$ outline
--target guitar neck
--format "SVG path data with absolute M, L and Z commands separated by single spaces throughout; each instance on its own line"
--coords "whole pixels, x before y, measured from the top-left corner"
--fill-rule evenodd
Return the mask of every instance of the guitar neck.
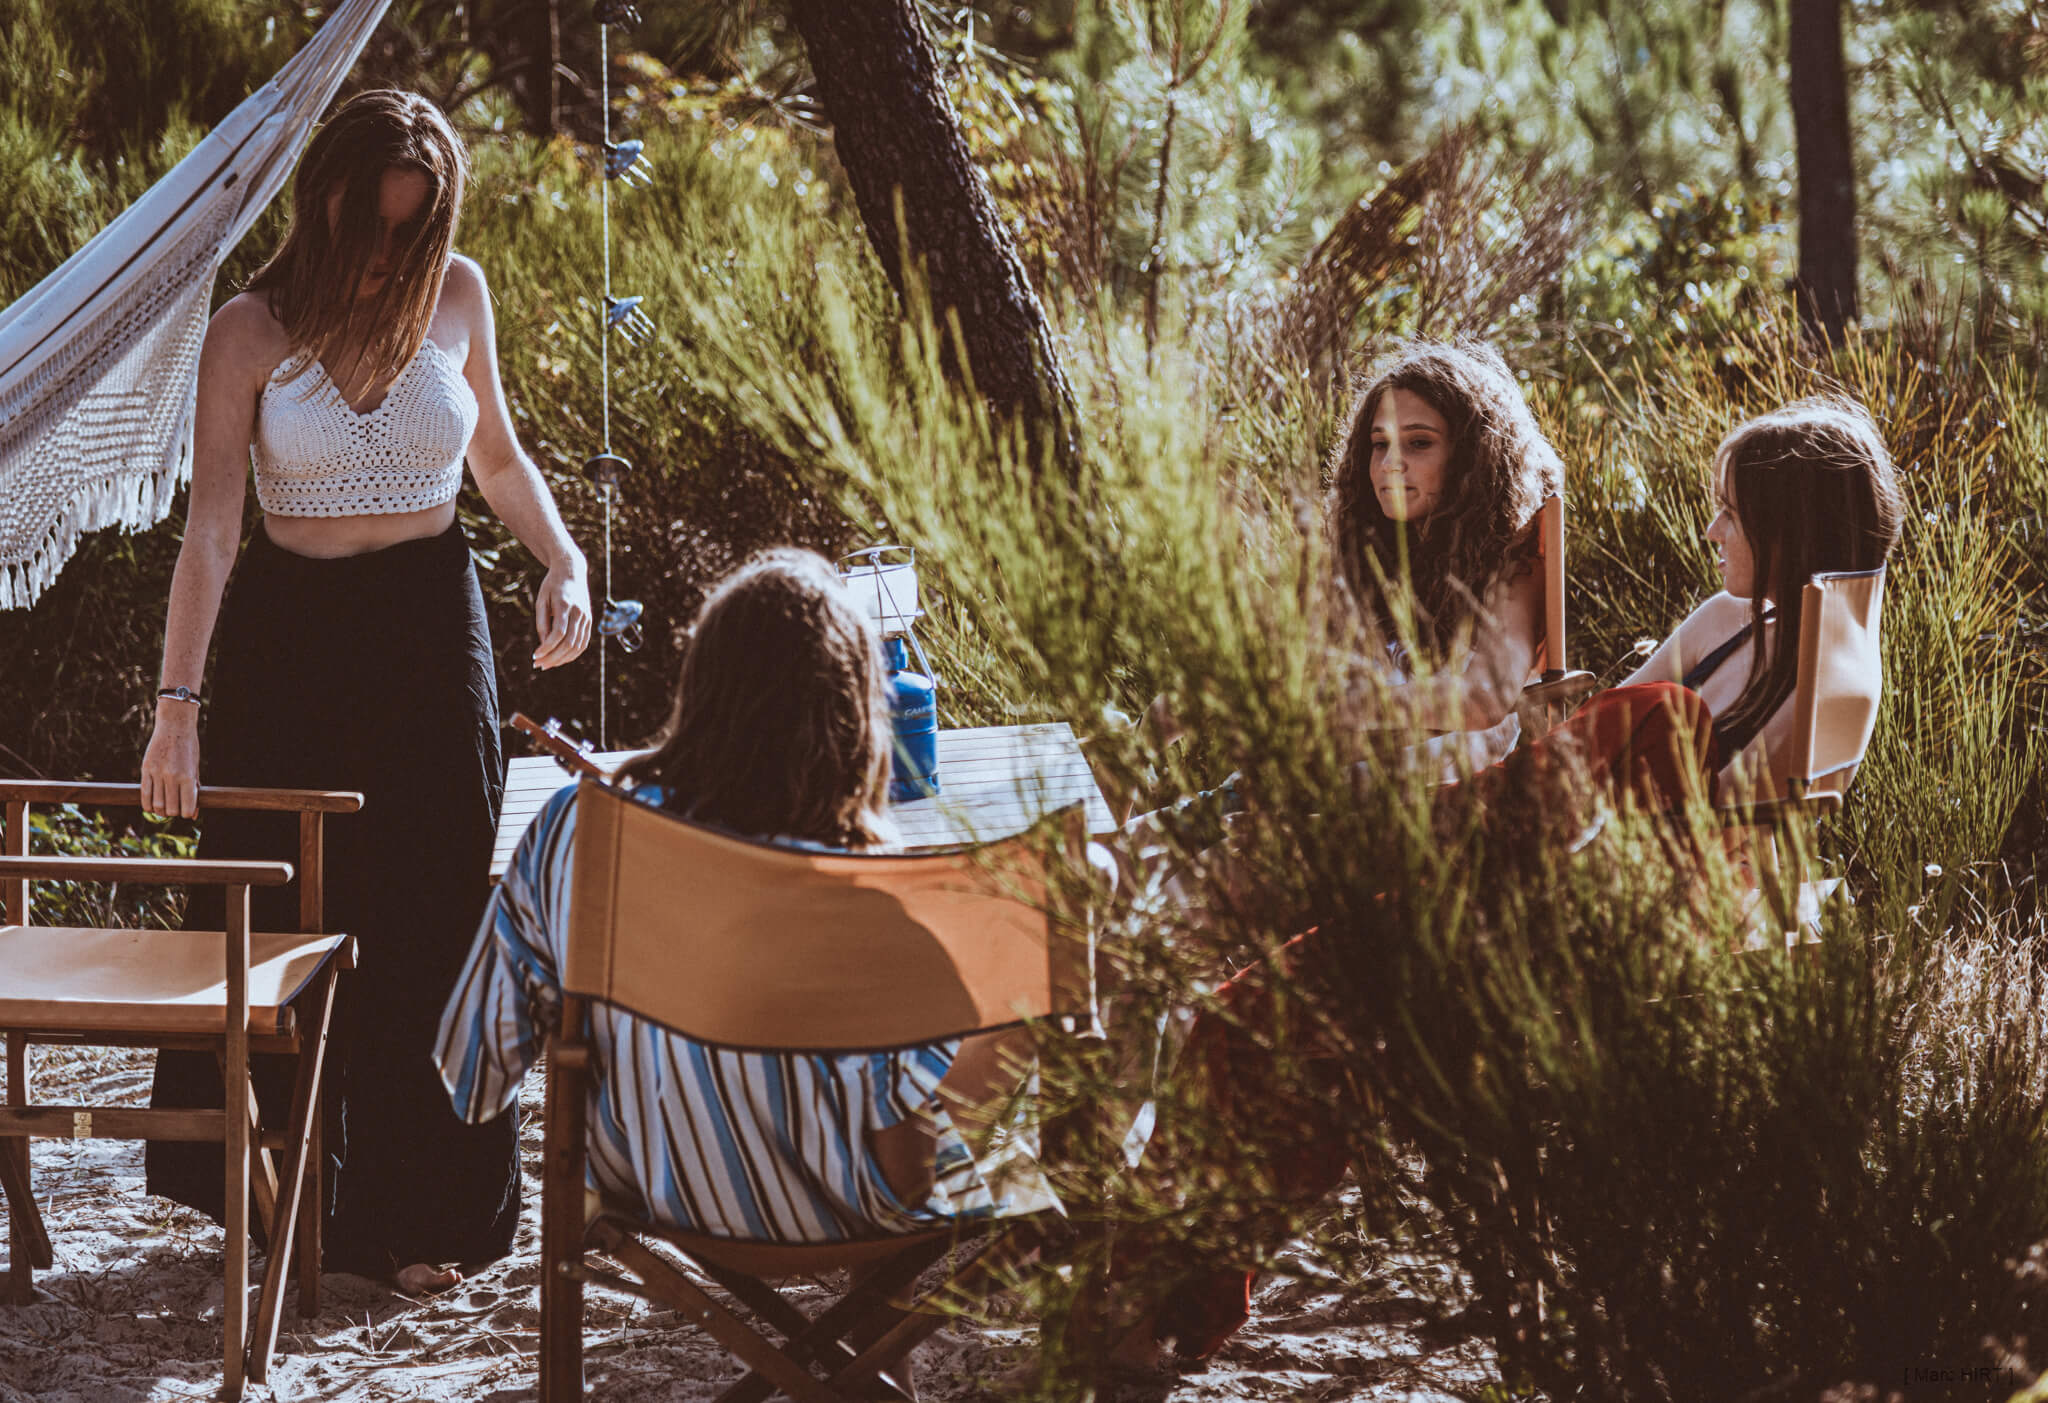
M 509 724 L 527 735 L 542 749 L 574 773 L 607 782 L 613 778 L 612 773 L 598 764 L 585 752 L 553 726 L 536 722 L 522 713 L 515 712 L 509 719 Z

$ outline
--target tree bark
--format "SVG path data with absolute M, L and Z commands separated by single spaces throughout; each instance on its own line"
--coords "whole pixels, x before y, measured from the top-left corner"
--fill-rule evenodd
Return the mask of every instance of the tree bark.
M 1796 286 L 1801 319 L 1809 333 L 1838 345 L 1846 328 L 1858 320 L 1856 211 L 1854 173 L 1842 33 L 1842 0 L 1789 0 L 1790 97 L 1795 129 L 1799 192 L 1799 264 Z
M 559 130 L 559 66 L 562 61 L 559 0 L 514 0 L 506 32 L 496 36 L 498 44 L 507 45 L 512 61 L 524 65 L 513 86 L 525 126 L 533 135 L 552 136 Z
M 935 314 L 956 313 L 973 384 L 993 405 L 1049 434 L 1056 453 L 1065 459 L 1074 449 L 1075 417 L 1072 395 L 1056 355 L 1046 318 L 987 185 L 971 158 L 963 131 L 941 80 L 936 51 L 911 0 L 791 0 L 791 14 L 807 49 L 841 161 L 876 253 L 899 296 L 904 290 L 903 250 L 920 266 Z

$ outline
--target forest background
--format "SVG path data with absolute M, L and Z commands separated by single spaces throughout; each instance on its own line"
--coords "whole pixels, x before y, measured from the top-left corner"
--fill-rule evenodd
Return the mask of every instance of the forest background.
M 1374 1096 L 1347 1125 L 1366 1190 L 1360 1208 L 1309 1224 L 1325 1270 L 1362 1282 L 1394 1243 L 1424 1239 L 1463 1268 L 1444 1301 L 1494 1337 L 1504 1395 L 1760 1398 L 1889 1385 L 1905 1367 L 1996 1364 L 2025 1386 L 2048 1216 L 2048 1069 L 2038 877 L 2048 818 L 2044 762 L 2048 307 L 2048 4 L 1956 1 L 1192 0 L 901 8 L 927 31 L 952 112 L 1048 332 L 1060 412 L 1010 421 L 961 384 L 951 327 L 861 207 L 802 28 L 816 6 L 648 4 L 612 37 L 613 133 L 645 141 L 652 185 L 614 188 L 615 290 L 645 297 L 655 333 L 613 346 L 612 448 L 631 462 L 610 526 L 580 464 L 601 447 L 598 29 L 581 0 L 396 0 L 349 87 L 412 86 L 440 100 L 472 143 L 476 168 L 460 240 L 492 282 L 508 399 L 592 563 L 594 588 L 646 604 L 646 647 L 610 654 L 602 716 L 594 658 L 543 677 L 526 662 L 534 572 L 472 493 L 462 499 L 490 604 L 506 704 L 627 745 L 659 727 L 690 615 L 708 583 L 760 544 L 910 541 L 928 565 L 945 724 L 1067 718 L 1145 805 L 1245 772 L 1270 813 L 1251 862 L 1194 922 L 1124 900 L 1122 977 L 1134 1001 L 1183 999 L 1201 957 L 1270 948 L 1309 921 L 1350 932 L 1347 956 L 1299 990 Z M 1810 847 L 1859 897 L 1829 913 L 1824 959 L 1728 961 L 1712 932 L 1732 918 L 1636 827 L 1524 854 L 1431 833 L 1400 786 L 1339 818 L 1360 683 L 1328 665 L 1322 474 L 1355 375 L 1376 347 L 1411 334 L 1489 336 L 1507 352 L 1568 466 L 1573 659 L 1611 681 L 1713 587 L 1707 470 L 1714 442 L 1745 414 L 1830 386 L 1861 396 L 1885 423 L 1913 508 L 1887 589 L 1885 712 L 1858 788 Z M 17 296 L 139 193 L 308 37 L 321 8 L 262 0 L 3 0 L 0 19 L 0 299 Z M 147 727 L 180 511 L 154 532 L 92 536 L 32 611 L 0 614 L 0 770 L 22 774 L 132 777 Z M 1257 1172 L 1139 1184 L 1113 1211 L 1210 1251 L 1267 1240 Z M 1843 181 L 1818 194 L 1812 35 L 1839 25 Z M 43 840 L 179 846 L 179 830 L 107 833 L 60 813 Z M 230 259 L 216 296 L 229 296 L 282 231 L 275 208 Z M 1175 749 L 1123 722 L 1159 695 L 1191 734 Z M 1114 1073 L 1083 1058 L 1056 1074 L 1105 1092 Z

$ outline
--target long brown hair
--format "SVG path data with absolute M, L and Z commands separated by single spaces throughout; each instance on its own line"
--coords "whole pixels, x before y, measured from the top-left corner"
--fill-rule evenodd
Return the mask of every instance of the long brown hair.
M 718 583 L 700 610 L 682 663 L 674 709 L 658 748 L 625 768 L 622 780 L 665 787 L 664 806 L 686 817 L 749 835 L 803 839 L 836 847 L 861 848 L 889 841 L 894 829 L 885 812 L 892 738 L 878 631 L 822 557 L 805 550 L 782 548 L 759 553 Z
M 432 322 L 453 247 L 468 171 L 467 151 L 437 106 L 418 94 L 386 89 L 362 92 L 333 113 L 314 136 L 295 173 L 293 209 L 286 239 L 250 280 L 248 289 L 264 293 L 290 344 L 282 379 L 294 379 L 319 362 L 357 391 L 392 380 L 416 356 Z M 382 231 L 379 208 L 382 176 L 391 169 L 420 171 L 428 180 L 431 192 L 411 238 L 395 250 L 394 266 L 383 287 L 371 297 L 359 297 L 356 290 L 376 259 Z M 341 195 L 339 216 L 330 229 L 326 206 L 337 190 Z
M 1484 342 L 1406 343 L 1380 364 L 1354 401 L 1331 463 L 1331 514 L 1338 566 L 1355 598 L 1387 637 L 1394 637 L 1394 611 L 1380 580 L 1401 587 L 1401 532 L 1407 530 L 1407 588 L 1412 600 L 1418 639 L 1440 653 L 1449 648 L 1492 583 L 1523 561 L 1533 542 L 1533 524 L 1545 497 L 1562 491 L 1563 463 L 1542 433 L 1504 359 Z M 1450 446 L 1440 504 L 1421 522 L 1398 523 L 1383 511 L 1370 479 L 1372 423 L 1383 395 L 1401 389 L 1418 395 L 1446 419 Z
M 1866 407 L 1846 397 L 1806 398 L 1742 423 L 1725 438 L 1714 455 L 1717 492 L 1734 514 L 1752 552 L 1756 583 L 1751 604 L 1751 666 L 1746 686 L 1714 726 L 1717 764 L 1746 747 L 1795 689 L 1804 585 L 1816 573 L 1869 571 L 1885 564 L 1899 533 L 1903 505 L 1892 462 L 1880 432 Z M 1775 607 L 1776 628 L 1767 647 L 1764 623 L 1767 602 Z

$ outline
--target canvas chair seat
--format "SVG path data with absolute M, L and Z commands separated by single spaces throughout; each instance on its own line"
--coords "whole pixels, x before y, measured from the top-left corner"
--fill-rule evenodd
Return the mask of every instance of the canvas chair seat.
M 663 1240 L 694 1261 L 771 1281 L 864 1267 L 893 1258 L 907 1247 L 928 1241 L 953 1241 L 958 1234 L 951 1225 L 923 1232 L 813 1244 L 772 1243 L 691 1232 L 647 1218 L 639 1205 L 621 1197 L 585 1189 L 586 1234 L 604 1221 L 626 1231 Z
M 0 926 L 0 967 L 7 979 L 0 991 L 0 1027 L 94 1033 L 222 1035 L 226 1027 L 228 992 L 221 954 L 224 932 Z M 354 967 L 353 942 L 347 935 L 250 934 L 249 1029 L 252 1036 L 291 1035 L 296 1025 L 291 1004 L 337 956 L 342 970 Z

